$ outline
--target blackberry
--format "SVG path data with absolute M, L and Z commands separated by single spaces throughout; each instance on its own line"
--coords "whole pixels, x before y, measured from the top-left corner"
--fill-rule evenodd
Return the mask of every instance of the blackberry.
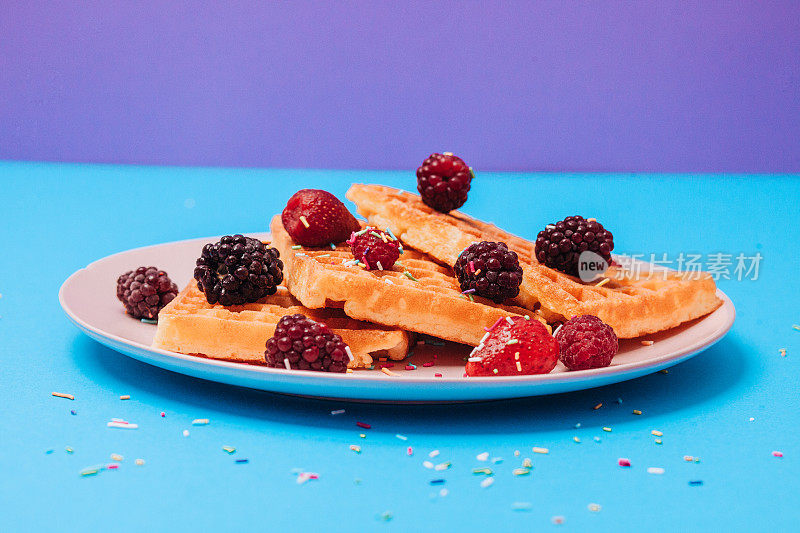
M 287 368 L 287 360 L 291 369 L 324 371 L 331 372 L 345 372 L 350 358 L 348 353 L 349 349 L 339 335 L 332 333 L 326 325 L 314 321 L 301 314 L 286 315 L 280 319 L 275 329 L 274 336 L 266 342 L 265 360 L 268 366 L 276 368 Z
M 143 266 L 120 275 L 117 281 L 117 297 L 124 305 L 128 314 L 135 318 L 155 319 L 161 309 L 176 297 L 178 293 L 177 285 L 172 282 L 167 273 L 152 266 L 148 267 Z
M 484 241 L 470 245 L 460 254 L 455 264 L 454 269 L 462 291 L 472 291 L 499 304 L 505 300 L 516 297 L 519 293 L 519 287 L 522 281 L 523 272 L 519 264 L 517 253 L 509 251 L 505 243 Z
M 467 201 L 467 194 L 470 189 L 471 180 L 474 176 L 472 169 L 460 158 L 448 152 L 443 154 L 435 153 L 429 156 L 416 171 L 417 179 L 417 188 L 425 204 L 440 212 L 447 213 L 462 206 Z
M 573 276 L 578 276 L 579 256 L 583 251 L 590 251 L 600 255 L 609 265 L 611 261 L 611 252 L 614 248 L 613 235 L 598 222 L 593 219 L 587 220 L 578 215 L 568 217 L 555 224 L 548 224 L 545 229 L 539 232 L 535 245 L 535 253 L 538 261 L 546 266 Z
M 199 289 L 204 293 L 209 304 L 219 303 L 224 306 L 238 305 L 254 302 L 268 295 L 274 294 L 283 279 L 283 264 L 279 257 L 279 252 L 273 248 L 269 248 L 258 240 L 240 235 L 223 236 L 216 244 L 206 244 L 203 248 L 201 257 L 197 259 L 194 274 Z
M 368 227 L 357 233 L 353 233 L 347 242 L 349 245 L 354 258 L 363 262 L 369 270 L 386 270 L 391 269 L 399 257 L 401 248 L 399 242 L 389 233 L 370 227 Z

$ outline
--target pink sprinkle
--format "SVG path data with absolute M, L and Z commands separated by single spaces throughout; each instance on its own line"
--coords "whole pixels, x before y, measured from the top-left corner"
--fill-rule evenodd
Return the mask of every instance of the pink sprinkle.
M 426 362 L 421 366 L 426 367 L 430 367 L 434 365 L 435 364 L 431 361 L 427 362 Z
M 406 365 L 408 366 L 405 366 L 405 370 L 415 370 L 415 367 L 410 365 Z
M 391 368 L 395 365 L 392 363 L 388 363 L 381 365 L 380 368 Z
M 165 412 L 161 412 L 160 415 L 161 417 L 165 417 Z
M 441 373 L 436 373 L 435 372 L 434 377 L 443 377 Z
M 484 328 L 485 331 L 490 332 L 494 330 L 499 324 L 505 320 L 505 318 L 500 318 L 489 328 Z
M 413 455 L 413 451 L 412 447 L 408 447 L 407 450 L 407 454 L 408 456 L 412 456 Z
M 773 451 L 772 454 L 773 456 L 778 457 L 783 457 L 783 453 L 779 451 Z
M 360 421 L 356 423 L 357 426 L 366 429 L 371 429 L 371 425 L 363 422 L 361 422 Z
M 365 254 L 362 258 L 362 262 L 364 263 L 368 270 L 371 270 L 370 266 L 366 258 L 366 256 Z
M 471 272 L 474 273 L 475 271 L 474 261 L 470 261 L 469 264 Z
M 630 460 L 626 458 L 620 458 L 618 461 L 619 466 L 624 467 L 630 467 L 631 465 Z
M 117 469 L 118 467 L 118 465 L 116 464 L 110 464 L 105 467 L 108 469 Z

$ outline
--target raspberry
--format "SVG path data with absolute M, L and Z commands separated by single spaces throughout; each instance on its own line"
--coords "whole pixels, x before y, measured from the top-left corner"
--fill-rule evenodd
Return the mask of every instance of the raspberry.
M 417 179 L 417 188 L 420 193 L 425 204 L 440 212 L 447 213 L 462 206 L 467 201 L 467 194 L 470 189 L 470 183 L 474 176 L 472 169 L 460 158 L 448 152 L 443 154 L 435 153 L 428 157 L 416 171 Z
M 515 252 L 509 251 L 505 243 L 485 241 L 471 245 L 460 254 L 454 267 L 462 291 L 473 290 L 477 294 L 498 303 L 518 295 L 523 273 L 518 261 L 518 257 Z
M 618 339 L 612 328 L 593 315 L 581 315 L 571 319 L 557 330 L 555 337 L 559 345 L 559 358 L 569 370 L 582 370 L 609 366 L 618 349 Z
M 213 304 L 219 302 L 222 306 L 238 305 L 254 302 L 268 295 L 274 294 L 283 279 L 283 264 L 279 257 L 278 251 L 273 248 L 268 248 L 261 242 L 255 239 L 238 235 L 224 236 L 216 244 L 206 244 L 203 248 L 201 257 L 197 259 L 194 274 L 199 289 L 204 292 L 208 303 Z
M 176 284 L 172 282 L 167 273 L 151 266 L 149 267 L 139 267 L 135 270 L 129 271 L 119 276 L 117 283 L 117 297 L 124 305 L 128 314 L 135 318 L 155 319 L 159 311 L 177 296 L 178 292 Z
M 512 325 L 505 319 L 498 323 L 484 339 L 481 345 L 474 350 L 470 357 L 465 370 L 468 376 L 505 376 L 539 374 L 545 374 L 551 372 L 558 362 L 558 344 L 542 323 L 536 320 L 527 320 L 522 317 L 511 317 Z
M 289 200 L 282 213 L 282 223 L 294 242 L 304 246 L 321 246 L 345 241 L 352 232 L 359 230 L 360 224 L 339 199 L 327 191 L 314 189 L 304 189 L 295 193 Z
M 286 368 L 287 359 L 291 369 L 324 371 L 333 372 L 345 372 L 349 359 L 348 348 L 339 335 L 332 333 L 326 325 L 318 323 L 300 314 L 283 316 L 277 324 L 273 337 L 266 341 L 265 358 L 268 366 L 276 368 Z
M 367 228 L 351 235 L 351 238 L 347 242 L 350 246 L 354 258 L 363 262 L 369 270 L 390 270 L 399 257 L 401 248 L 399 242 L 391 234 L 368 226 Z
M 614 248 L 613 235 L 598 222 L 594 220 L 587 220 L 580 216 L 571 216 L 555 224 L 549 224 L 538 234 L 535 246 L 536 259 L 544 265 L 573 276 L 578 276 L 578 262 L 580 254 L 585 251 L 590 251 L 600 255 L 609 265 L 611 261 L 610 253 Z

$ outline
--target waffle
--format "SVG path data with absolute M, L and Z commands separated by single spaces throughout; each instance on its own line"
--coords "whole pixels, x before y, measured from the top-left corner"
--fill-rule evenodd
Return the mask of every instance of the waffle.
M 374 357 L 385 356 L 395 360 L 403 359 L 407 354 L 410 341 L 409 334 L 401 330 L 383 327 L 351 319 L 338 309 L 307 309 L 291 296 L 285 287 L 280 287 L 278 292 L 255 303 L 228 307 L 208 304 L 204 294 L 197 287 L 196 282 L 192 281 L 166 306 L 160 311 L 157 330 L 153 343 L 153 347 L 190 355 L 201 355 L 209 358 L 264 365 L 265 342 L 273 335 L 275 327 L 282 316 L 299 313 L 326 324 L 348 344 L 354 357 L 348 366 L 352 368 L 369 367 Z
M 353 258 L 348 246 L 342 244 L 335 249 L 319 248 L 291 249 L 294 244 L 284 228 L 279 216 L 275 216 L 271 225 L 273 244 L 280 252 L 284 263 L 285 283 L 293 295 L 309 308 L 340 307 L 350 317 L 426 334 L 465 344 L 478 345 L 485 333 L 483 327 L 489 327 L 506 316 L 535 315 L 530 311 L 519 307 L 498 305 L 481 298 L 470 299 L 461 294 L 459 285 L 449 269 L 439 265 L 427 256 L 414 250 L 406 250 L 392 270 L 367 271 L 357 266 L 346 266 Z
M 346 195 L 357 205 L 359 213 L 376 226 L 389 228 L 407 245 L 424 252 L 446 265 L 454 265 L 459 254 L 472 243 L 483 240 L 504 242 L 518 254 L 524 275 L 517 304 L 530 309 L 539 309 L 550 320 L 561 320 L 584 314 L 594 314 L 613 327 L 619 338 L 631 338 L 667 329 L 709 313 L 723 303 L 716 295 L 716 285 L 710 275 L 694 272 L 689 275 L 664 271 L 642 272 L 637 276 L 631 276 L 614 265 L 604 274 L 610 280 L 602 286 L 588 285 L 575 278 L 541 265 L 535 258 L 534 243 L 510 234 L 496 227 L 455 211 L 447 215 L 439 213 L 424 204 L 419 196 L 383 186 L 355 184 Z

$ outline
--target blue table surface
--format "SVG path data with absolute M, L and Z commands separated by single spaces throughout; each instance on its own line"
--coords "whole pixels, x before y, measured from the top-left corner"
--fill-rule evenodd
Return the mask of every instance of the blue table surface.
M 757 279 L 721 279 L 718 286 L 731 297 L 739 313 L 731 333 L 708 351 L 663 373 L 605 387 L 547 397 L 456 405 L 387 405 L 298 398 L 226 386 L 165 371 L 125 357 L 90 340 L 68 322 L 57 302 L 58 287 L 70 273 L 106 255 L 144 245 L 226 233 L 266 231 L 270 218 L 298 188 L 324 188 L 342 198 L 351 182 L 380 183 L 414 190 L 414 172 L 173 168 L 0 162 L 0 369 L 0 529 L 7 531 L 135 531 L 292 530 L 316 527 L 326 531 L 499 530 L 717 530 L 756 531 L 795 530 L 800 516 L 798 374 L 800 370 L 800 315 L 796 218 L 800 184 L 796 176 L 638 175 L 479 173 L 463 211 L 531 239 L 545 224 L 575 213 L 596 217 L 613 231 L 618 253 L 717 253 L 763 257 Z M 112 452 L 125 456 L 118 469 L 81 478 L 83 467 L 111 463 Z M 111 416 L 138 422 L 136 432 L 106 428 Z M 489 466 L 494 472 L 494 484 L 484 489 L 473 468 Z M 451 462 L 451 468 L 438 472 L 421 466 L 434 449 L 440 452 L 431 462 Z M 296 484 L 296 468 L 319 473 L 319 479 Z M 527 456 L 534 462 L 530 476 L 511 474 Z M 50 396 L 53 390 L 74 394 L 74 402 Z M 630 458 L 632 468 L 619 468 L 619 457 Z M 664 475 L 647 474 L 650 466 L 665 468 Z M 196 418 L 209 418 L 208 426 L 191 426 Z M 534 446 L 549 448 L 549 455 L 531 453 Z M 237 448 L 232 456 L 221 450 L 224 444 Z M 372 424 L 371 430 L 357 428 L 357 420 Z M 664 432 L 660 446 L 650 430 Z M 486 464 L 475 457 L 488 451 Z

